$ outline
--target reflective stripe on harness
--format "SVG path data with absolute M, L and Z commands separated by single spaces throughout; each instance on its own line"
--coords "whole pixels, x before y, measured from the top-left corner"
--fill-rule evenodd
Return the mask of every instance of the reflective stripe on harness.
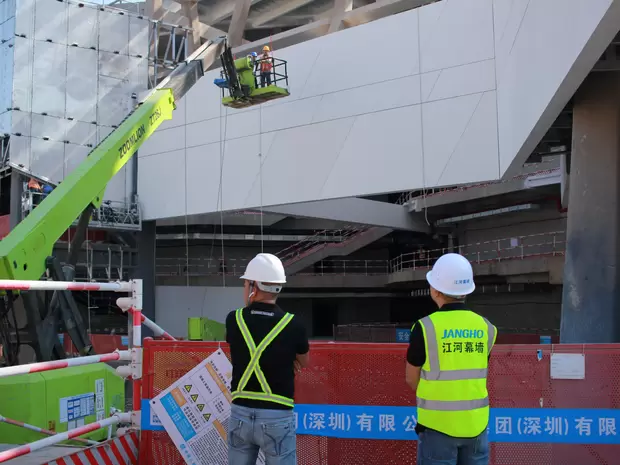
M 287 313 L 257 346 L 256 345 L 246 324 L 243 317 L 243 309 L 236 309 L 236 321 L 250 353 L 250 361 L 240 380 L 236 390 L 232 394 L 232 399 L 242 398 L 274 402 L 290 407 L 294 407 L 294 400 L 273 393 L 258 363 L 263 352 L 267 347 L 282 331 L 290 322 L 294 318 L 292 314 Z M 255 374 L 263 391 L 261 392 L 246 391 L 245 388 L 252 374 Z

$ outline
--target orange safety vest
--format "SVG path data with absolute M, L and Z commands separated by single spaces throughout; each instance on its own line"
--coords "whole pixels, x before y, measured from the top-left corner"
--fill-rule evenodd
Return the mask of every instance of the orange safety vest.
M 39 184 L 36 179 L 32 178 L 31 177 L 28 183 L 28 187 L 29 189 L 40 190 L 41 188 Z
M 261 73 L 266 73 L 271 72 L 273 66 L 272 64 L 271 57 L 261 57 L 260 66 Z

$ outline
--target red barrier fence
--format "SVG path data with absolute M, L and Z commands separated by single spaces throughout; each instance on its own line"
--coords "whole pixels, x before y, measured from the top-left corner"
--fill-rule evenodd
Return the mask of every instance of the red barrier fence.
M 620 345 L 597 344 L 593 345 L 512 345 L 495 346 L 490 365 L 489 386 L 491 405 L 496 408 L 618 408 L 620 404 Z M 405 344 L 313 343 L 311 347 L 311 368 L 305 369 L 298 377 L 296 385 L 296 401 L 301 404 L 322 404 L 403 406 L 415 404 L 415 395 L 404 383 Z M 298 465 L 399 465 L 415 463 L 416 441 L 346 439 L 299 435 L 298 440 Z M 615 465 L 619 463 L 617 445 L 494 443 L 491 450 L 491 465 Z M 146 340 L 144 345 L 143 372 L 143 397 L 151 399 L 221 346 L 211 342 L 175 342 Z M 140 444 L 140 463 L 152 465 L 183 465 L 183 460 L 165 432 L 143 431 Z M 586 353 L 586 380 L 550 380 L 550 355 L 552 351 L 564 353 Z M 542 359 L 538 361 L 537 350 L 542 351 Z

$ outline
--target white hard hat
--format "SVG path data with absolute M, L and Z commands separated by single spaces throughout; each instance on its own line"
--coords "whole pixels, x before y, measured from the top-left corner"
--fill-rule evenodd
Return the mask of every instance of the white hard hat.
M 435 263 L 431 271 L 427 273 L 426 278 L 429 284 L 435 289 L 445 295 L 455 297 L 464 296 L 472 293 L 475 289 L 472 266 L 468 260 L 460 254 L 453 253 L 449 253 L 440 257 Z
M 283 265 L 280 259 L 272 254 L 264 253 L 260 253 L 250 261 L 247 266 L 244 274 L 240 279 L 256 282 L 259 289 L 272 293 L 279 293 L 283 286 L 268 286 L 261 283 L 267 283 L 282 284 L 286 283 L 286 277 Z

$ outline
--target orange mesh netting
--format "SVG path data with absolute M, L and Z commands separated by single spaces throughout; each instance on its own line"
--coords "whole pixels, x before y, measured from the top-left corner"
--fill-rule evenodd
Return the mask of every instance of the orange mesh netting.
M 617 408 L 620 401 L 620 345 L 597 344 L 588 346 L 514 345 L 496 345 L 491 360 L 489 382 L 491 405 L 496 408 Z M 313 343 L 311 347 L 311 367 L 298 376 L 296 387 L 296 402 L 300 404 L 331 404 L 387 406 L 406 406 L 415 404 L 415 396 L 404 383 L 405 344 Z M 415 464 L 416 441 L 348 439 L 298 435 L 298 465 L 392 465 Z M 618 445 L 493 443 L 491 453 L 491 465 L 618 465 Z M 200 342 L 175 342 L 146 340 L 145 344 L 143 398 L 153 398 L 218 348 L 218 343 Z M 183 460 L 165 432 L 142 431 L 140 463 L 151 465 L 183 465 Z M 586 353 L 586 380 L 550 380 L 550 353 L 553 347 L 553 352 Z M 538 361 L 537 350 L 543 351 L 542 360 Z

